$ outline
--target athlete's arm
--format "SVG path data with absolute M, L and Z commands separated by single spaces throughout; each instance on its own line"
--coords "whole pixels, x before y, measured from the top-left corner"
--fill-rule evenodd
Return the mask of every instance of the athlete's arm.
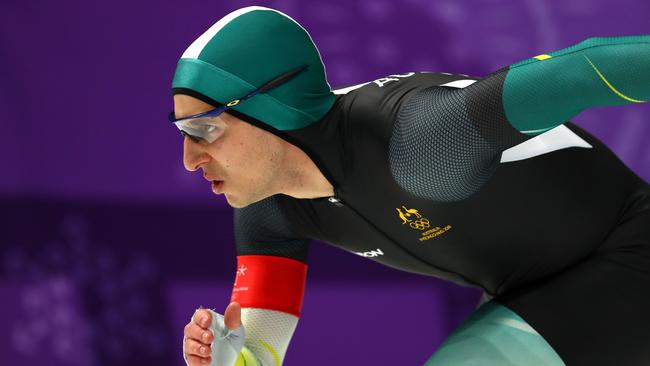
M 501 69 L 463 88 L 437 86 L 421 88 L 401 104 L 390 142 L 389 155 L 391 171 L 397 183 L 415 195 L 438 201 L 456 201 L 470 198 L 485 185 L 497 168 L 502 152 L 535 136 L 564 123 L 587 107 L 639 103 L 650 99 L 650 35 L 607 38 L 590 38 L 574 46 L 528 59 Z
M 237 273 L 231 300 L 241 304 L 241 319 L 246 332 L 244 349 L 236 365 L 254 365 L 256 361 L 266 366 L 277 366 L 281 365 L 300 316 L 304 291 L 306 283 L 308 240 L 296 238 L 284 220 L 276 201 L 277 197 L 271 197 L 241 209 L 235 209 L 235 229 L 238 256 Z M 256 360 L 251 360 L 252 354 Z
M 587 108 L 597 106 L 619 105 L 646 102 L 650 97 L 650 35 L 637 36 L 609 37 L 589 38 L 575 45 L 556 51 L 536 56 L 511 65 L 492 74 L 468 88 L 475 88 L 493 78 L 503 79 L 502 102 L 506 118 L 518 131 L 530 135 L 536 135 L 560 125 Z
M 196 366 L 207 363 L 211 366 L 281 366 L 283 360 L 300 315 L 306 280 L 308 240 L 300 238 L 293 233 L 288 222 L 284 218 L 277 201 L 279 196 L 273 196 L 241 209 L 235 209 L 235 232 L 237 247 L 237 269 L 231 302 L 223 316 L 209 309 L 198 309 L 184 330 L 183 353 L 187 366 Z

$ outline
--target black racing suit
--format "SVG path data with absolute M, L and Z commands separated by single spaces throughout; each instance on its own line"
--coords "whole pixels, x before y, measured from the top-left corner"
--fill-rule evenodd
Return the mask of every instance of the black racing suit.
M 440 278 L 481 289 L 494 301 L 514 311 L 540 333 L 567 365 L 650 365 L 650 311 L 650 189 L 647 183 L 630 171 L 605 145 L 567 120 L 589 107 L 647 102 L 650 97 L 650 35 L 589 39 L 564 49 L 536 56 L 497 71 L 479 80 L 459 75 L 420 73 L 394 75 L 340 91 L 335 103 L 323 119 L 299 130 L 276 131 L 262 123 L 246 119 L 290 142 L 306 152 L 334 187 L 335 196 L 316 199 L 297 199 L 280 194 L 235 211 L 236 239 L 240 258 L 305 265 L 309 239 L 320 240 L 395 268 Z M 235 287 L 233 294 L 268 291 L 268 282 L 254 290 Z M 296 306 L 286 311 L 298 315 Z
M 490 86 L 477 84 L 462 87 L 465 97 L 457 97 L 466 76 L 428 73 L 411 73 L 378 80 L 338 95 L 336 103 L 323 120 L 297 131 L 273 132 L 305 151 L 335 188 L 335 197 L 302 200 L 278 194 L 234 212 L 238 255 L 272 255 L 307 262 L 308 241 L 314 238 L 398 269 L 433 276 L 480 289 L 521 316 L 549 342 L 567 364 L 634 364 L 639 360 L 650 360 L 648 325 L 650 321 L 650 191 L 648 184 L 633 173 L 600 141 L 568 121 L 561 134 L 574 137 L 567 147 L 526 153 L 531 138 L 505 123 L 498 99 L 499 79 Z M 520 150 L 520 160 L 502 162 L 501 152 L 514 146 Z M 487 87 L 494 96 L 471 106 L 471 94 L 484 93 Z M 467 110 L 461 118 L 448 112 L 460 108 Z M 428 116 L 419 122 L 413 115 L 419 113 Z M 456 86 L 439 86 L 456 81 Z

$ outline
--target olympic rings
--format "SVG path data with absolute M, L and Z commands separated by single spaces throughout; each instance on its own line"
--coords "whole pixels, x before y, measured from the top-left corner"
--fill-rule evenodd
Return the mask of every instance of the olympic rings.
M 422 219 L 419 219 L 409 223 L 409 226 L 415 229 L 422 230 L 424 230 L 430 227 L 429 220 L 425 218 L 420 218 Z

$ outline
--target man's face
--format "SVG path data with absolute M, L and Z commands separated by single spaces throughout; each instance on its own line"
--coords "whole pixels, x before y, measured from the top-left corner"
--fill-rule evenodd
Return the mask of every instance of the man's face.
M 195 142 L 186 137 L 184 141 L 183 160 L 185 168 L 189 171 L 195 171 L 202 168 L 204 177 L 210 181 L 223 181 L 219 189 L 225 196 L 229 204 L 233 207 L 244 207 L 279 192 L 278 183 L 276 179 L 278 171 L 281 167 L 285 157 L 284 141 L 272 134 L 237 118 L 227 113 L 222 113 L 220 116 L 228 126 L 218 139 L 211 143 L 205 141 Z M 199 113 L 214 109 L 213 106 L 191 96 L 176 94 L 174 98 L 174 108 L 177 118 Z

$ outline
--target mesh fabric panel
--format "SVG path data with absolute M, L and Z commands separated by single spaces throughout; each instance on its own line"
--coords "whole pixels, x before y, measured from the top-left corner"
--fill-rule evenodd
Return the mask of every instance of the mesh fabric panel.
M 288 223 L 278 205 L 279 196 L 272 196 L 243 208 L 234 209 L 235 235 L 238 255 L 270 255 L 294 259 L 306 263 L 308 251 L 308 240 L 298 238 L 291 230 Z
M 398 184 L 411 193 L 419 197 L 444 202 L 464 200 L 479 191 L 492 175 L 498 166 L 502 151 L 524 141 L 529 137 L 516 131 L 508 122 L 503 111 L 501 92 L 505 72 L 498 72 L 463 89 L 436 86 L 423 89 L 415 93 L 401 106 L 390 141 L 389 154 L 391 173 Z

